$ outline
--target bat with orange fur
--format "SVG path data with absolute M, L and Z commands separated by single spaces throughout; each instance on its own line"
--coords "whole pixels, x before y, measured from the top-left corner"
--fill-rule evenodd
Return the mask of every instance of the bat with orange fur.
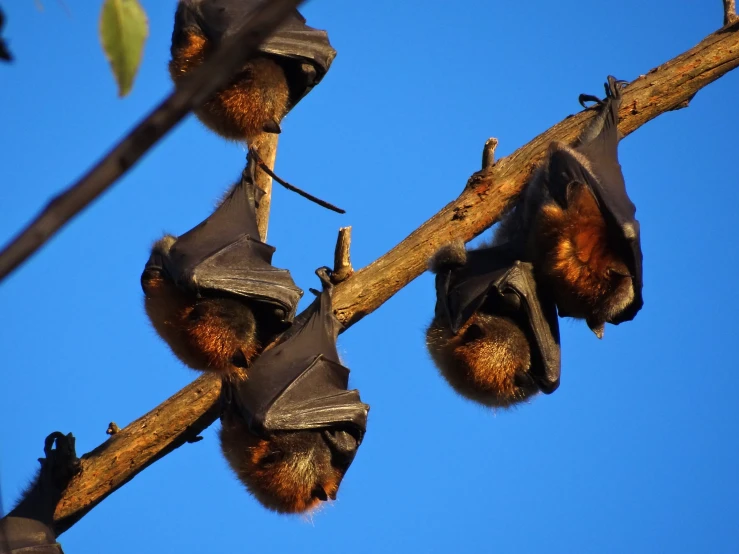
M 75 439 L 71 433 L 66 435 L 55 431 L 46 438 L 44 450 L 45 458 L 40 458 L 41 468 L 33 482 L 24 493 L 18 504 L 7 516 L 0 519 L 0 554 L 63 554 L 61 547 L 56 540 L 57 533 L 54 529 L 54 512 L 64 490 L 72 479 L 82 469 L 75 450 Z
M 636 208 L 628 196 L 617 152 L 619 143 L 618 118 L 623 82 L 609 76 L 605 86 L 606 100 L 582 94 L 579 102 L 596 101 L 599 112 L 572 147 L 554 141 L 549 147 L 547 158 L 525 190 L 510 216 L 502 225 L 496 237 L 496 243 L 518 242 L 524 258 L 533 263 L 537 279 L 545 290 L 553 296 L 561 316 L 585 319 L 588 325 L 599 338 L 603 337 L 605 323 L 617 324 L 633 319 L 642 306 L 642 258 L 639 223 L 635 218 Z
M 233 79 L 230 84 L 208 99 L 195 113 L 206 126 L 227 139 L 244 140 L 250 144 L 262 132 L 279 133 L 282 118 L 325 76 L 336 54 L 329 42 L 326 32 L 309 27 L 297 9 L 259 48 L 259 55 L 251 59 Z M 169 68 L 172 79 L 177 82 L 184 78 L 242 26 L 259 2 L 254 0 L 180 0 L 175 16 Z
M 315 310 L 308 318 L 292 327 L 284 341 L 262 354 L 250 369 L 246 379 L 227 379 L 222 390 L 222 426 L 220 437 L 223 454 L 237 476 L 257 500 L 268 508 L 281 513 L 300 513 L 313 509 L 323 501 L 335 498 L 340 485 L 364 437 L 369 407 L 361 401 L 357 390 L 347 390 L 349 370 L 340 363 L 336 345 L 340 324 L 334 316 L 332 304 L 332 288 L 327 271 L 325 267 L 317 272 L 324 286 Z
M 177 238 L 168 234 L 155 244 L 141 277 L 147 315 L 158 333 L 181 361 L 193 369 L 226 372 L 242 372 L 273 337 L 286 329 L 292 322 L 298 302 L 303 293 L 292 280 L 289 271 L 272 267 L 271 261 L 275 248 L 260 241 L 256 220 L 256 208 L 260 191 L 246 174 L 211 216 L 191 230 Z
M 435 316 L 427 330 L 427 347 L 442 375 L 459 394 L 487 406 L 506 408 L 526 400 L 541 391 L 548 395 L 558 388 L 560 375 L 560 356 L 558 320 L 553 302 L 538 292 L 530 264 L 515 260 L 508 248 L 499 246 L 466 251 L 463 243 L 459 241 L 443 247 L 431 260 L 431 270 L 435 272 L 437 298 Z

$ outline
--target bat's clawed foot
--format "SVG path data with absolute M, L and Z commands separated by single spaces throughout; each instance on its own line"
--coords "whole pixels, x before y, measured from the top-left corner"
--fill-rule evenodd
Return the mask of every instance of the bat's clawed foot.
M 53 432 L 46 438 L 44 450 L 45 458 L 39 459 L 42 466 L 42 472 L 50 472 L 50 476 L 55 487 L 62 491 L 75 475 L 81 471 L 81 462 L 76 453 L 75 444 L 76 440 L 72 433 L 65 435 L 60 432 Z
M 604 101 L 596 96 L 588 94 L 579 94 L 578 101 L 581 106 L 586 109 L 592 108 L 596 108 L 602 105 Z M 590 102 L 595 103 L 595 106 L 589 106 L 586 104 Z
M 317 269 L 316 269 L 315 273 L 319 278 L 324 286 L 324 287 L 328 288 L 332 288 L 331 276 L 333 272 L 332 269 L 326 266 L 323 266 Z
M 608 99 L 615 99 L 620 98 L 622 89 L 630 83 L 628 81 L 616 79 L 615 77 L 608 75 L 607 81 L 604 85 L 606 97 L 605 99 L 601 99 L 596 96 L 588 94 L 579 94 L 578 101 L 583 108 L 597 108 L 603 106 Z M 595 103 L 595 106 L 588 106 L 589 101 Z

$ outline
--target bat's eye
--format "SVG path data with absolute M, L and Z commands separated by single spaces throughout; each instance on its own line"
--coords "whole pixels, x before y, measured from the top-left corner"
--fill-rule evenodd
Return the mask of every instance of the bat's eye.
M 617 269 L 619 268 L 617 268 L 612 267 L 607 270 L 607 273 L 610 278 L 618 277 L 627 278 L 625 277 L 630 277 L 630 273 L 628 271 Z
M 279 451 L 274 451 L 276 452 L 271 452 L 260 459 L 259 464 L 262 468 L 267 468 L 271 467 L 283 459 L 283 453 Z

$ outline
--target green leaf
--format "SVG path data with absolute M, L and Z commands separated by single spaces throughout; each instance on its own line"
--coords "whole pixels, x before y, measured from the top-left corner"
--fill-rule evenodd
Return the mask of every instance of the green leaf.
M 100 31 L 102 46 L 109 61 L 119 89 L 119 96 L 126 96 L 130 91 L 142 57 L 143 47 L 148 34 L 148 21 L 145 12 L 137 0 L 104 0 L 100 21 Z

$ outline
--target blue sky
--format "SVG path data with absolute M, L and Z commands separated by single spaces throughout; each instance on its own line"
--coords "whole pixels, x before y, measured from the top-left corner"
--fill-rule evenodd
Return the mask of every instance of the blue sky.
M 423 338 L 435 301 L 432 276 L 425 274 L 340 338 L 340 350 L 365 401 L 372 405 L 366 438 L 335 502 L 309 517 L 277 516 L 258 505 L 232 476 L 219 450 L 213 425 L 200 443 L 183 447 L 151 467 L 105 501 L 61 538 L 67 553 L 194 552 L 369 552 L 735 552 L 739 551 L 739 409 L 733 389 L 736 376 L 737 250 L 735 245 L 739 73 L 734 72 L 698 93 L 688 109 L 663 115 L 621 142 L 620 159 L 643 232 L 645 307 L 633 322 L 608 328 L 601 342 L 580 322 L 562 321 L 563 369 L 560 390 L 514 410 L 492 413 L 459 398 L 446 386 L 428 359 Z M 694 45 L 722 23 L 721 2 L 622 1 L 618 3 L 461 1 L 456 2 L 314 0 L 303 9 L 312 26 L 328 29 L 338 55 L 329 74 L 284 122 L 276 170 L 287 179 L 348 210 L 344 217 L 325 211 L 277 187 L 268 241 L 278 248 L 274 263 L 289 268 L 302 289 L 318 285 L 312 270 L 331 261 L 337 228 L 354 226 L 353 263 L 360 268 L 380 256 L 457 195 L 479 165 L 482 146 L 490 135 L 500 139 L 499 156 L 506 155 L 578 108 L 579 92 L 600 93 L 607 74 L 630 80 Z M 244 148 L 217 138 L 191 117 L 166 137 L 125 177 L 0 286 L 3 321 L 0 325 L 0 476 L 6 507 L 29 480 L 49 431 L 75 432 L 79 454 L 103 443 L 109 420 L 125 426 L 196 377 L 176 360 L 147 324 L 138 280 L 151 243 L 163 232 L 182 233 L 204 218 L 242 168 Z M 66 1 L 71 17 L 53 0 L 39 13 L 32 2 L 4 2 L 7 36 L 17 63 L 0 66 L 0 243 L 10 238 L 49 198 L 74 180 L 171 90 L 166 68 L 175 1 L 143 1 L 152 25 L 142 67 L 130 97 L 120 100 L 97 39 L 98 2 Z

